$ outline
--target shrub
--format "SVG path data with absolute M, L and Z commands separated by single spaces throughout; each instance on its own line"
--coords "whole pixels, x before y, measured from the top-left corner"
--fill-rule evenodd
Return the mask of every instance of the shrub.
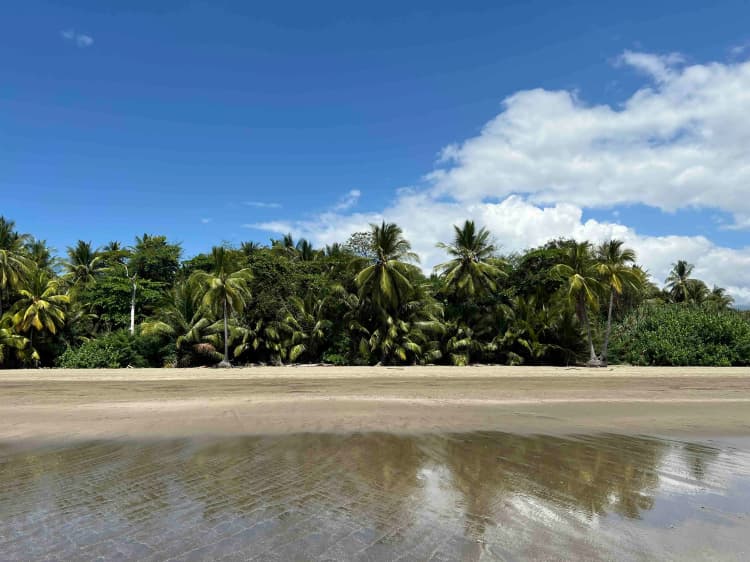
M 117 331 L 98 338 L 87 341 L 77 348 L 69 348 L 59 357 L 58 366 L 65 368 L 99 368 L 144 367 L 149 366 L 148 358 L 152 353 L 153 342 L 140 336 L 134 336 L 125 331 Z
M 610 355 L 613 360 L 638 365 L 687 366 L 739 366 L 750 365 L 750 322 L 736 311 L 710 311 L 701 307 L 678 304 L 643 305 L 629 314 L 613 330 Z

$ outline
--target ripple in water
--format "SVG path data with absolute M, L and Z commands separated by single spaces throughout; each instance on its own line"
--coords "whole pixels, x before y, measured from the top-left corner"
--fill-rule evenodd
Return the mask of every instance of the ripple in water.
M 0 446 L 0 559 L 5 560 L 362 560 L 633 559 L 748 559 L 750 524 L 750 439 L 732 439 L 695 442 L 612 435 L 561 437 L 476 433 L 452 435 L 400 436 L 385 434 L 254 437 L 213 440 L 105 441 L 38 447 Z

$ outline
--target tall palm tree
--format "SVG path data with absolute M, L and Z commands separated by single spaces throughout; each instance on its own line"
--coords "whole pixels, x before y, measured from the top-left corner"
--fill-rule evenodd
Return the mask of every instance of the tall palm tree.
M 213 247 L 212 252 L 212 272 L 196 271 L 191 275 L 190 282 L 202 288 L 203 292 L 202 302 L 205 307 L 215 313 L 216 317 L 223 316 L 224 330 L 224 357 L 221 366 L 230 366 L 229 359 L 229 341 L 228 318 L 231 312 L 242 312 L 249 297 L 248 283 L 253 276 L 248 268 L 238 269 L 236 263 L 229 252 L 223 247 Z
M 448 289 L 460 297 L 468 298 L 496 290 L 496 279 L 504 273 L 489 261 L 495 253 L 495 248 L 490 241 L 490 233 L 484 228 L 477 229 L 473 221 L 467 220 L 462 227 L 454 225 L 454 240 L 451 244 L 439 243 L 437 246 L 446 250 L 453 259 L 435 267 L 443 278 L 443 282 Z
M 302 237 L 297 243 L 295 247 L 297 256 L 299 260 L 304 261 L 312 261 L 316 259 L 319 253 L 314 249 L 312 243 Z
M 101 256 L 94 249 L 91 243 L 79 239 L 75 246 L 67 248 L 68 260 L 65 264 L 67 271 L 67 275 L 73 287 L 84 287 L 94 282 L 104 267 Z
M 666 280 L 666 287 L 670 294 L 674 302 L 690 302 L 690 285 L 691 275 L 694 269 L 694 265 L 689 263 L 685 260 L 678 260 L 674 265 Z
M 40 240 L 30 237 L 24 246 L 25 254 L 38 268 L 43 269 L 51 273 L 56 262 L 52 255 L 53 250 L 47 244 L 46 240 Z
M 402 229 L 395 224 L 382 222 L 380 226 L 372 224 L 372 236 L 375 255 L 374 261 L 362 269 L 355 277 L 355 281 L 358 288 L 360 300 L 369 299 L 381 317 L 385 317 L 388 312 L 395 313 L 413 290 L 409 277 L 415 268 L 407 262 L 418 262 L 418 256 L 412 252 L 410 244 L 402 235 Z
M 565 282 L 563 289 L 569 303 L 573 305 L 580 324 L 584 327 L 587 337 L 587 342 L 590 353 L 589 365 L 594 366 L 601 365 L 596 356 L 588 313 L 588 308 L 597 309 L 599 304 L 597 291 L 601 288 L 597 279 L 597 268 L 591 254 L 591 245 L 588 241 L 571 244 L 563 256 L 563 260 L 553 267 L 553 273 Z
M 644 280 L 641 270 L 635 267 L 636 253 L 631 249 L 625 248 L 622 240 L 612 240 L 603 243 L 597 248 L 596 257 L 596 269 L 603 283 L 609 290 L 609 300 L 607 318 L 607 323 L 601 356 L 601 360 L 605 365 L 607 360 L 613 308 L 615 297 L 621 295 L 625 287 L 636 289 L 642 286 Z
M 15 253 L 20 253 L 24 244 L 30 236 L 18 233 L 15 229 L 15 222 L 7 219 L 4 216 L 0 215 L 0 250 L 6 250 Z
M 29 340 L 32 347 L 35 329 L 38 332 L 46 331 L 54 335 L 64 323 L 65 319 L 64 305 L 70 303 L 70 296 L 61 293 L 61 288 L 58 280 L 49 276 L 46 271 L 37 269 L 30 274 L 26 283 L 18 292 L 20 297 L 13 307 L 13 324 L 18 333 L 29 333 Z

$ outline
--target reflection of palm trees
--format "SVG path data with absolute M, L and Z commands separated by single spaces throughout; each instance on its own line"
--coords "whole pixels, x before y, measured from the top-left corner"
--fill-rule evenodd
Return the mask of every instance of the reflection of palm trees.
M 488 433 L 465 439 L 458 437 L 448 443 L 446 461 L 451 470 L 454 488 L 462 495 L 466 514 L 466 536 L 475 540 L 483 538 L 487 524 L 497 519 L 495 507 L 499 502 L 499 496 L 522 495 L 591 516 L 613 512 L 629 518 L 639 518 L 641 511 L 651 509 L 658 482 L 657 467 L 663 455 L 664 445 L 659 441 L 610 435 L 575 439 L 546 436 L 526 436 Z
M 184 555 L 186 549 L 196 548 L 195 558 L 212 558 L 214 545 L 226 540 L 260 558 L 266 553 L 314 558 L 336 557 L 347 549 L 333 552 L 337 539 L 376 558 L 415 549 L 427 540 L 445 540 L 441 547 L 447 557 L 480 557 L 484 542 L 498 543 L 487 533 L 502 530 L 503 524 L 519 525 L 516 500 L 545 505 L 557 513 L 573 512 L 589 517 L 614 513 L 633 519 L 652 507 L 658 482 L 657 469 L 668 446 L 659 440 L 609 435 L 573 438 L 483 433 L 451 436 L 343 435 L 304 434 L 273 437 L 248 437 L 204 442 L 176 441 L 137 443 L 98 442 L 26 452 L 0 447 L 0 513 L 28 536 L 39 518 L 49 522 L 43 546 L 61 557 L 71 556 L 70 520 L 80 527 L 94 522 L 117 540 L 148 543 L 165 555 Z M 682 451 L 696 478 L 702 478 L 718 449 L 686 443 Z M 434 468 L 447 503 L 436 502 L 423 490 L 419 470 L 424 468 Z M 457 504 L 464 522 L 463 534 L 451 526 Z M 76 528 L 75 533 L 86 542 L 95 531 Z M 309 534 L 318 537 L 310 542 L 314 551 L 299 550 Z M 537 523 L 520 521 L 532 530 Z

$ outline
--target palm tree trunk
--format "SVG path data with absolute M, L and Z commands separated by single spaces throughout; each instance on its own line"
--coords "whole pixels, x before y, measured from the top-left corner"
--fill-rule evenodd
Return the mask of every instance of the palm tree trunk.
M 135 280 L 133 280 L 132 293 L 131 299 L 130 322 L 130 334 L 132 335 L 134 334 L 135 320 L 136 290 L 136 285 Z
M 585 301 L 580 303 L 581 316 L 586 329 L 587 335 L 588 344 L 590 352 L 590 358 L 589 362 L 593 364 L 597 362 L 597 359 L 593 342 L 591 328 L 586 308 Z
M 229 363 L 228 356 L 228 326 L 227 303 L 227 299 L 225 295 L 223 303 L 224 315 L 224 362 Z
M 610 294 L 609 304 L 608 309 L 607 324 L 601 357 L 602 362 L 606 364 L 608 355 L 608 345 L 610 336 L 611 328 L 611 323 L 613 306 L 614 296 L 614 290 L 612 290 Z

